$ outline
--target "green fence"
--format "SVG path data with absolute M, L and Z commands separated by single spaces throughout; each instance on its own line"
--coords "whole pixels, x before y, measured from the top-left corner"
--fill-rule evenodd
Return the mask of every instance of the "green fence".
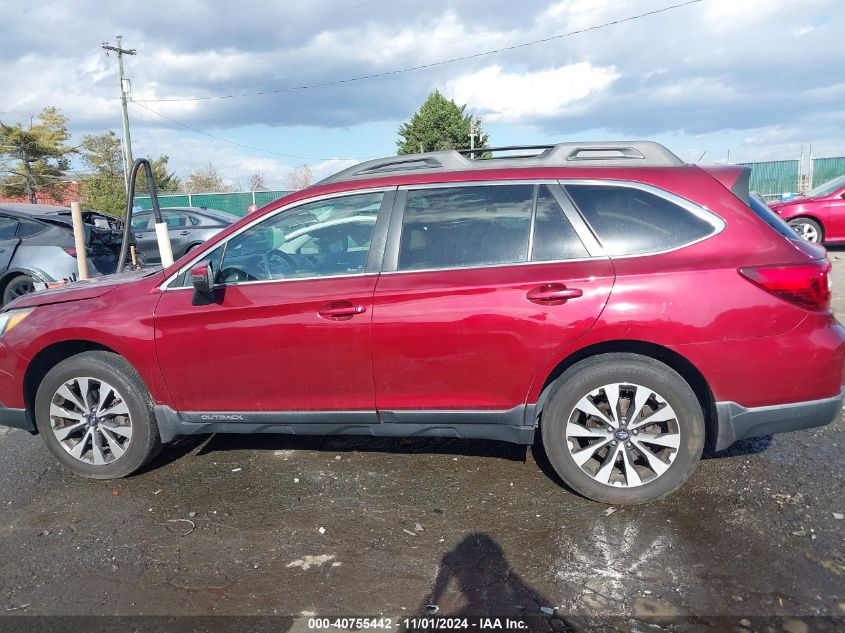
M 764 195 L 771 195 L 797 191 L 799 176 L 799 160 L 786 160 L 784 161 L 774 161 L 750 163 L 739 163 L 752 169 L 750 183 L 750 189 Z
M 814 188 L 818 186 L 845 174 L 845 157 L 833 157 L 831 158 L 819 158 L 813 159 L 813 172 L 812 187 Z
M 273 201 L 288 195 L 291 191 L 278 191 L 242 192 L 217 193 L 177 194 L 162 194 L 158 196 L 160 207 L 185 207 L 190 206 L 216 209 L 239 216 L 247 215 L 249 205 L 256 204 L 259 208 Z M 146 196 L 135 196 L 135 204 L 145 209 L 151 209 L 150 197 Z

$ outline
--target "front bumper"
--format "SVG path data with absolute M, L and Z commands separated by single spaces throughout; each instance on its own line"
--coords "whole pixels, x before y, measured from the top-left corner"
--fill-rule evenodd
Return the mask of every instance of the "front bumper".
M 36 430 L 31 420 L 24 409 L 7 408 L 0 405 L 0 426 L 5 426 L 27 430 L 31 433 L 35 433 Z
M 839 413 L 845 399 L 845 388 L 836 396 L 825 399 L 769 406 L 747 408 L 734 402 L 720 402 L 716 403 L 718 429 L 715 447 L 716 451 L 726 449 L 735 442 L 742 439 L 827 425 L 833 421 Z

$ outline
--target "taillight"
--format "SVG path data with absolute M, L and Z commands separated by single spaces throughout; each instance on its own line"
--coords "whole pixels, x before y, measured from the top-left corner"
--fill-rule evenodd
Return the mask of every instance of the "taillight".
M 744 267 L 739 269 L 740 274 L 756 285 L 773 294 L 807 309 L 821 311 L 829 309 L 831 296 L 828 278 L 828 274 L 831 269 L 830 261 L 821 258 L 810 263 L 762 266 L 754 267 Z
M 68 254 L 74 257 L 78 256 L 77 255 L 77 249 L 75 248 L 64 248 L 63 250 Z

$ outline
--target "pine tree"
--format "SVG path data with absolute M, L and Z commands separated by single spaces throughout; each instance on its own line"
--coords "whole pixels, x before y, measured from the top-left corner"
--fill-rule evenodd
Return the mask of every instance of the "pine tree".
M 401 125 L 398 131 L 400 137 L 397 141 L 398 154 L 409 154 L 424 151 L 433 151 L 451 149 L 470 149 L 470 132 L 474 121 L 479 135 L 475 140 L 475 147 L 481 149 L 487 148 L 488 136 L 481 128 L 481 120 L 465 112 L 466 106 L 459 106 L 452 100 L 447 98 L 436 90 L 430 93 L 419 109 L 412 117 L 410 121 Z
M 27 125 L 22 124 L 8 125 L 0 122 L 0 156 L 4 157 L 2 188 L 5 195 L 12 197 L 27 197 L 30 203 L 36 204 L 38 194 L 46 194 L 57 200 L 63 200 L 66 184 L 65 175 L 69 167 L 68 156 L 76 150 L 64 144 L 71 137 L 67 129 L 67 119 L 56 107 L 47 107 L 37 116 L 37 122 L 32 121 Z

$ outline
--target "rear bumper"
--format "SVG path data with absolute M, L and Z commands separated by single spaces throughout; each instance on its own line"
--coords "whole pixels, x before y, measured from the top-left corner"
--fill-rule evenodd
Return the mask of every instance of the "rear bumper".
M 35 428 L 30 419 L 26 414 L 25 409 L 6 408 L 0 405 L 0 426 L 4 426 L 22 429 L 26 430 L 32 433 L 36 432 Z
M 839 413 L 845 399 L 845 389 L 836 396 L 824 399 L 779 405 L 746 408 L 734 402 L 716 402 L 718 428 L 715 449 L 722 450 L 728 447 L 736 441 L 746 438 L 798 430 L 827 425 L 833 421 Z

